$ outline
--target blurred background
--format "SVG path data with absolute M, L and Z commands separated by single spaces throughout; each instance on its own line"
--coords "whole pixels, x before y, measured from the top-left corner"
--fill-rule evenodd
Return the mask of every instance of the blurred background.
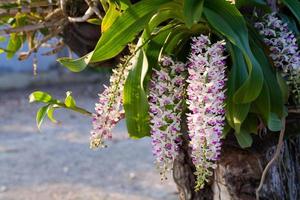
M 0 200 L 37 200 L 60 199 L 69 200 L 74 199 L 103 200 L 107 199 L 120 200 L 140 200 L 168 200 L 177 199 L 176 189 L 171 177 L 166 181 L 161 183 L 159 174 L 155 167 L 154 160 L 151 151 L 150 139 L 134 140 L 128 138 L 126 131 L 125 123 L 121 122 L 114 132 L 113 140 L 108 143 L 108 148 L 94 151 L 89 148 L 89 132 L 91 128 L 91 119 L 71 111 L 59 110 L 53 115 L 61 122 L 57 124 L 53 124 L 46 118 L 39 132 L 36 126 L 35 119 L 36 110 L 42 105 L 28 103 L 28 96 L 32 91 L 40 90 L 50 93 L 54 98 L 63 99 L 66 91 L 71 91 L 78 105 L 92 111 L 97 100 L 97 94 L 103 89 L 102 85 L 109 80 L 108 70 L 102 70 L 106 73 L 85 72 L 76 74 L 66 70 L 55 61 L 57 56 L 41 56 L 42 50 L 37 56 L 37 75 L 33 76 L 33 57 L 21 62 L 14 58 L 8 61 L 4 54 L 0 54 Z M 59 56 L 63 56 L 68 54 L 67 50 L 63 50 Z

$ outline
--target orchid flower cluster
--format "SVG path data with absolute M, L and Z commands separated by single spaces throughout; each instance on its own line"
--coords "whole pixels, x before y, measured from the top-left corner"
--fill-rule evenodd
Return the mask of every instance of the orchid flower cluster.
M 224 108 L 225 92 L 224 88 L 226 80 L 225 73 L 225 68 L 224 41 L 220 41 L 212 45 L 207 36 L 202 35 L 192 39 L 191 52 L 188 64 L 184 64 L 175 62 L 169 58 L 164 58 L 161 70 L 155 70 L 152 79 L 150 93 L 150 103 L 151 129 L 153 151 L 158 163 L 161 163 L 161 170 L 171 169 L 173 162 L 177 154 L 178 139 L 180 138 L 180 124 L 182 112 L 180 105 L 183 97 L 185 82 L 188 85 L 186 90 L 188 98 L 186 101 L 189 109 L 187 120 L 190 141 L 191 155 L 192 160 L 196 168 L 195 176 L 197 177 L 195 190 L 203 188 L 204 184 L 208 181 L 208 177 L 213 175 L 212 170 L 216 168 L 215 161 L 219 159 L 221 147 L 221 137 L 225 120 L 225 112 Z M 188 71 L 188 76 L 186 80 L 183 75 L 186 67 Z
M 132 65 L 131 63 L 126 63 L 126 57 L 124 60 L 125 64 L 119 64 L 117 68 L 113 69 L 113 73 L 110 79 L 110 86 L 108 87 L 104 85 L 105 89 L 103 93 L 99 94 L 99 100 L 97 104 L 96 102 L 95 109 L 96 113 L 93 116 L 93 128 L 91 132 L 90 145 L 91 148 L 106 147 L 104 140 L 112 138 L 112 130 L 115 125 L 124 117 L 124 111 L 122 101 L 122 97 L 124 85 L 130 69 L 131 69 Z
M 220 158 L 221 143 L 221 139 L 225 118 L 224 102 L 225 98 L 225 92 L 224 88 L 226 80 L 225 71 L 224 41 L 219 41 L 213 44 L 211 42 L 207 36 L 202 35 L 198 37 L 192 38 L 191 51 L 187 64 L 180 62 L 174 61 L 169 57 L 162 57 L 160 69 L 154 69 L 150 84 L 149 95 L 149 112 L 153 153 L 156 158 L 156 162 L 161 175 L 162 181 L 166 176 L 166 172 L 172 170 L 174 161 L 177 156 L 182 137 L 181 124 L 185 110 L 184 109 L 186 104 L 188 108 L 187 115 L 188 134 L 190 139 L 189 147 L 190 146 L 192 161 L 196 167 L 196 190 L 201 189 L 208 180 L 209 176 L 212 176 L 212 170 L 216 168 L 216 161 Z M 106 87 L 103 93 L 99 95 L 99 101 L 96 105 L 96 113 L 93 120 L 93 129 L 91 132 L 91 148 L 101 147 L 105 146 L 103 140 L 112 138 L 112 129 L 124 114 L 122 103 L 122 96 L 124 85 L 130 69 L 132 65 L 121 65 L 113 71 L 110 81 L 110 87 Z
M 197 178 L 196 185 L 196 189 L 201 189 L 208 180 L 208 177 L 212 175 L 212 171 L 211 170 L 216 168 L 215 161 L 219 159 L 221 147 L 221 137 L 225 121 L 225 112 L 224 108 L 225 92 L 224 88 L 226 80 L 225 72 L 226 66 L 225 67 L 224 45 L 224 41 L 219 41 L 213 44 L 212 44 L 207 36 L 202 35 L 192 39 L 191 53 L 189 58 L 188 71 L 189 76 L 187 80 L 188 84 L 187 92 L 188 96 L 187 102 L 190 112 L 187 117 L 190 140 L 191 154 L 192 160 L 196 168 L 196 173 Z
M 162 59 L 161 70 L 154 70 L 154 71 L 150 85 L 150 96 L 149 94 L 151 134 L 152 139 L 153 153 L 156 158 L 156 162 L 160 172 L 162 179 L 166 178 L 165 173 L 172 169 L 174 159 L 176 158 L 178 151 L 178 146 L 180 142 L 181 129 L 180 126 L 182 111 L 182 104 L 184 95 L 185 79 L 185 64 L 180 62 L 174 62 L 170 57 L 165 57 Z
M 272 13 L 264 16 L 262 22 L 255 23 L 255 27 L 259 30 L 259 32 L 263 37 L 264 43 L 269 47 L 270 53 L 270 57 L 273 61 L 274 65 L 281 71 L 283 76 L 288 79 L 287 82 L 291 89 L 297 102 L 300 104 L 300 52 L 297 44 L 297 40 L 294 34 L 290 31 L 289 31 L 287 23 L 285 23 L 276 16 L 276 13 Z

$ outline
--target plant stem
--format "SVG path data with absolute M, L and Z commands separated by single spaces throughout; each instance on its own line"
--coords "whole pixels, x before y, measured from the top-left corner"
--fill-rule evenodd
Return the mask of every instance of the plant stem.
M 91 112 L 88 111 L 83 108 L 75 106 L 71 107 L 68 107 L 63 103 L 56 102 L 55 104 L 60 107 L 64 107 L 63 108 L 71 110 L 77 112 L 86 116 L 92 117 L 93 116 Z
M 278 141 L 278 145 L 277 145 L 275 153 L 273 157 L 268 163 L 264 170 L 263 171 L 260 182 L 259 186 L 256 190 L 256 199 L 259 200 L 259 193 L 263 186 L 266 176 L 267 173 L 272 164 L 276 161 L 280 154 L 283 143 L 283 141 L 285 130 L 285 125 L 286 121 L 284 117 L 282 120 L 282 126 L 283 126 L 280 132 L 279 140 Z

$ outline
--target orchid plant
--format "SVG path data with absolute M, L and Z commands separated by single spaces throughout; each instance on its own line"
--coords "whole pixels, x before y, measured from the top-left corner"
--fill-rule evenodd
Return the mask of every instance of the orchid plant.
M 222 140 L 229 134 L 234 134 L 242 149 L 252 146 L 252 136 L 258 134 L 262 128 L 276 133 L 284 128 L 283 120 L 288 114 L 288 108 L 292 106 L 297 107 L 300 103 L 300 68 L 299 33 L 297 25 L 300 21 L 300 3 L 296 0 L 282 0 L 279 5 L 286 6 L 294 16 L 289 18 L 283 13 L 271 11 L 264 0 L 238 0 L 234 1 L 216 0 L 142 0 L 134 4 L 127 0 L 109 0 L 101 2 L 106 13 L 101 22 L 102 35 L 93 51 L 79 59 L 61 58 L 58 61 L 72 71 L 79 72 L 85 69 L 89 64 L 107 60 L 120 54 L 128 44 L 138 42 L 131 52 L 112 73 L 110 83 L 100 95 L 93 115 L 77 106 L 69 93 L 64 102 L 54 99 L 47 93 L 37 92 L 30 95 L 30 101 L 43 102 L 47 104 L 38 111 L 37 120 L 38 125 L 47 114 L 53 121 L 53 110 L 62 107 L 93 116 L 93 127 L 91 133 L 91 148 L 106 147 L 105 141 L 113 138 L 112 129 L 121 119 L 125 117 L 129 137 L 140 138 L 148 136 L 152 138 L 153 153 L 163 179 L 166 172 L 171 170 L 181 145 L 182 136 L 188 135 L 192 161 L 196 168 L 196 190 L 203 188 L 216 167 L 218 160 L 221 156 Z M 245 14 L 241 13 L 243 8 L 247 8 Z M 186 131 L 182 123 L 187 125 Z

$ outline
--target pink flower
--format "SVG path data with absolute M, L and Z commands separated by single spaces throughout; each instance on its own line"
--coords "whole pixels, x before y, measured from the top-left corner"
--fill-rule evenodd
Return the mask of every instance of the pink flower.
M 207 36 L 201 35 L 201 36 L 192 38 L 193 42 L 191 46 L 192 51 L 189 60 L 188 70 L 189 76 L 187 80 L 188 84 L 187 92 L 188 96 L 187 104 L 190 111 L 188 115 L 188 125 L 190 140 L 191 154 L 192 160 L 196 168 L 195 174 L 197 177 L 195 190 L 201 189 L 208 180 L 208 177 L 212 175 L 212 171 L 216 166 L 215 161 L 219 159 L 221 147 L 221 141 L 220 141 L 225 119 L 224 103 L 225 95 L 224 87 L 226 79 L 225 74 L 225 56 L 223 56 L 224 48 L 224 42 L 222 41 L 212 44 Z
M 115 125 L 123 118 L 124 114 L 122 99 L 124 85 L 130 69 L 132 65 L 129 64 L 125 66 L 120 64 L 117 68 L 113 70 L 113 73 L 110 79 L 110 87 L 105 86 L 104 85 L 105 89 L 103 93 L 99 94 L 99 100 L 95 107 L 96 112 L 93 116 L 93 128 L 91 132 L 90 144 L 90 148 L 105 147 L 104 140 L 112 138 L 112 130 Z
M 175 159 L 178 153 L 179 136 L 181 135 L 180 128 L 182 103 L 185 81 L 185 76 L 184 72 L 185 68 L 184 64 L 179 62 L 174 62 L 170 57 L 164 57 L 162 60 L 162 65 L 160 70 L 154 70 L 150 86 L 150 94 L 149 98 L 150 108 L 150 119 L 152 143 L 154 156 L 156 156 L 156 162 L 162 176 L 162 179 L 165 178 L 165 173 L 172 169 L 174 159 Z
M 255 26 L 259 32 L 263 37 L 264 43 L 269 47 L 270 53 L 269 55 L 273 61 L 274 65 L 282 72 L 283 77 L 287 78 L 288 80 L 287 82 L 290 87 L 293 94 L 296 102 L 300 105 L 300 53 L 295 35 L 288 29 L 288 25 L 280 20 L 276 15 L 276 13 L 271 13 L 273 14 L 268 14 L 263 17 L 261 22 L 255 23 Z

